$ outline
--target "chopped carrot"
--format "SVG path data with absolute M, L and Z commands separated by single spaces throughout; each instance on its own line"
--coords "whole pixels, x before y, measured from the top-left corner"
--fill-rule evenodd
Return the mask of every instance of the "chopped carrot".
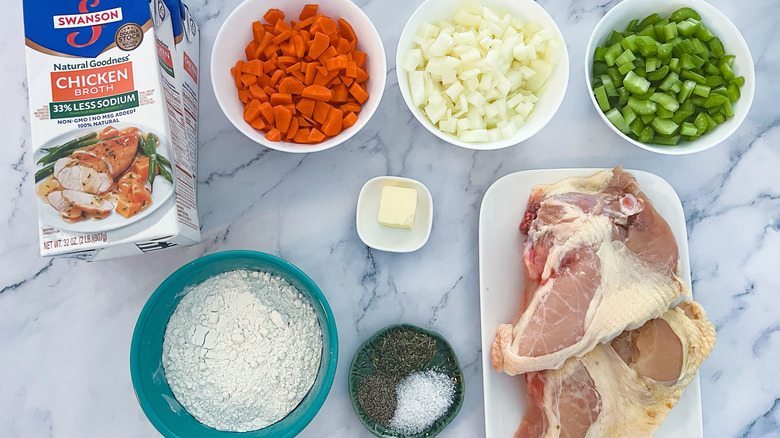
M 283 42 L 288 40 L 292 35 L 292 30 L 286 30 L 281 33 L 275 37 L 274 37 L 272 41 L 276 44 L 280 44 Z
M 329 37 L 325 34 L 320 32 L 316 32 L 311 46 L 307 55 L 316 60 L 329 46 Z
M 353 58 L 357 63 L 357 65 L 362 67 L 364 65 L 367 55 L 363 52 L 357 50 L 353 50 L 352 53 Z
M 292 97 L 290 94 L 280 93 L 275 93 L 270 96 L 270 104 L 273 106 L 282 105 L 292 103 Z
M 307 116 L 311 117 L 313 114 L 315 106 L 315 101 L 307 98 L 302 98 L 297 102 L 296 108 L 298 112 Z
M 363 107 L 359 104 L 355 102 L 347 102 L 339 107 L 342 111 L 347 112 L 352 112 L 359 113 L 362 108 Z
M 316 62 L 312 62 L 307 64 L 305 72 L 304 81 L 303 81 L 305 85 L 312 85 L 315 78 L 316 71 L 318 66 Z
M 261 107 L 262 103 L 257 99 L 253 99 L 245 106 L 243 117 L 246 121 L 250 123 L 261 114 Z
M 248 60 L 252 60 L 256 58 L 255 53 L 256 50 L 259 44 L 257 41 L 254 40 L 249 43 L 245 49 L 245 55 Z
M 303 83 L 305 78 L 304 73 L 299 70 L 295 71 L 292 71 L 291 74 L 294 77 L 299 81 L 302 83 Z
M 267 23 L 274 25 L 279 20 L 283 20 L 285 16 L 281 10 L 277 9 L 269 9 L 267 13 L 263 16 Z
M 326 35 L 330 35 L 338 31 L 338 28 L 335 22 L 330 18 L 324 15 L 319 15 L 315 20 L 312 26 L 312 30 L 320 30 Z
M 343 113 L 341 110 L 331 107 L 325 121 L 322 125 L 322 133 L 328 136 L 334 136 L 338 134 L 342 129 L 342 125 Z
M 269 97 L 263 90 L 259 84 L 256 83 L 249 86 L 249 93 L 253 98 L 258 99 L 262 102 L 264 101 L 268 101 Z
M 302 30 L 310 26 L 314 21 L 316 17 L 312 16 L 302 20 L 302 21 L 298 23 L 294 26 L 294 30 Z
M 265 29 L 260 21 L 252 22 L 252 26 L 254 41 L 259 44 L 263 39 L 266 33 Z
M 349 112 L 343 117 L 342 122 L 342 130 L 348 128 L 352 126 L 356 123 L 358 119 L 357 115 L 353 112 Z
M 274 25 L 274 33 L 277 35 L 283 34 L 286 31 L 291 31 L 293 30 L 292 26 L 288 25 L 284 20 L 278 20 Z
M 293 139 L 294 142 L 299 143 L 310 143 L 309 138 L 310 132 L 310 128 L 306 127 L 304 128 L 299 128 L 296 134 Z
M 274 124 L 274 114 L 272 105 L 268 102 L 261 103 L 259 108 L 261 113 L 265 120 L 269 124 Z
M 294 64 L 298 62 L 298 58 L 297 58 L 293 56 L 280 56 L 277 61 L 277 65 L 281 68 L 285 68 Z
M 356 35 L 352 27 L 346 20 L 342 19 L 338 19 L 338 29 L 341 36 L 345 38 L 349 41 L 353 41 L 357 40 Z
M 276 87 L 281 80 L 285 75 L 283 70 L 276 70 L 271 77 L 270 84 L 268 84 L 272 87 Z
M 342 55 L 346 55 L 350 50 L 350 42 L 343 38 L 339 38 L 336 45 L 336 49 L 338 54 Z
M 333 87 L 332 92 L 333 90 L 333 95 L 331 101 L 335 103 L 341 103 L 346 102 L 349 97 L 349 92 L 347 86 L 342 83 L 337 85 Z
M 343 55 L 339 55 L 334 57 L 327 60 L 326 65 L 328 70 L 339 70 L 347 68 L 348 58 Z
M 360 83 L 367 81 L 369 78 L 368 74 L 362 68 L 358 67 L 357 70 L 356 80 L 359 84 Z
M 313 121 L 321 125 L 324 123 L 329 113 L 332 106 L 325 102 L 321 101 L 316 101 L 315 104 L 314 111 L 312 117 Z
M 262 60 L 254 59 L 243 63 L 240 70 L 244 73 L 251 74 L 257 76 L 262 72 Z
M 254 129 L 261 130 L 265 129 L 266 125 L 262 117 L 258 117 L 254 120 L 250 124 Z
M 305 89 L 304 84 L 297 79 L 293 77 L 286 77 L 280 81 L 278 88 L 280 93 L 292 94 L 296 95 L 301 94 Z
M 270 130 L 266 134 L 265 138 L 270 141 L 276 142 L 281 141 L 282 137 L 281 133 L 278 129 L 274 128 Z
M 299 34 L 294 35 L 292 40 L 295 45 L 295 51 L 294 53 L 296 57 L 301 58 L 305 57 L 306 50 L 306 46 L 302 36 Z
M 318 143 L 325 139 L 325 135 L 322 132 L 315 128 L 313 128 L 309 134 L 308 140 L 312 143 Z
M 298 130 L 299 126 L 299 123 L 298 118 L 292 116 L 290 124 L 285 137 L 286 140 L 292 140 L 296 134 Z
M 332 58 L 337 55 L 336 49 L 332 46 L 328 46 L 322 54 L 317 58 L 321 64 L 325 64 L 325 63 L 328 59 Z
M 238 90 L 238 96 L 240 101 L 244 103 L 248 103 L 251 98 L 251 95 L 248 89 L 243 88 Z
M 289 109 L 282 105 L 274 106 L 275 127 L 281 132 L 286 133 L 289 128 L 290 122 L 291 124 L 292 114 Z
M 318 13 L 318 4 L 307 4 L 301 10 L 298 21 L 284 21 L 285 15 L 280 9 L 269 9 L 263 16 L 263 20 L 251 23 L 252 39 L 244 48 L 245 58 L 229 68 L 234 78 L 239 100 L 244 103 L 244 119 L 255 129 L 265 132 L 266 138 L 271 141 L 290 141 L 300 143 L 316 143 L 337 135 L 343 130 L 355 125 L 362 105 L 369 97 L 365 83 L 370 78 L 365 68 L 366 53 L 356 50 L 358 39 L 351 25 L 342 18 L 336 19 Z
M 313 17 L 317 15 L 318 8 L 318 4 L 308 4 L 303 7 L 303 8 L 299 16 L 299 20 L 304 20 L 310 17 Z
M 348 77 L 352 78 L 356 78 L 357 76 L 357 69 L 358 69 L 356 61 L 350 61 L 347 66 L 346 68 L 345 75 Z
M 357 100 L 361 104 L 367 100 L 369 96 L 367 92 L 357 83 L 353 83 L 349 88 L 350 94 L 352 94 Z
M 332 91 L 324 86 L 318 85 L 311 85 L 303 88 L 302 96 L 313 100 L 326 101 L 331 100 L 332 96 Z

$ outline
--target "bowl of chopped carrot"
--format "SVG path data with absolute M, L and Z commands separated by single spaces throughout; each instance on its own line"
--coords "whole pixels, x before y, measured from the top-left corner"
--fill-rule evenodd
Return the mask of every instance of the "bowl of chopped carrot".
M 313 5 L 304 0 L 271 1 L 267 0 L 246 0 L 227 17 L 215 39 L 211 61 L 212 84 L 218 103 L 226 116 L 237 129 L 252 140 L 267 147 L 285 152 L 302 153 L 321 151 L 340 144 L 355 135 L 369 120 L 378 106 L 385 88 L 386 63 L 383 43 L 374 25 L 361 9 L 349 0 L 326 0 Z

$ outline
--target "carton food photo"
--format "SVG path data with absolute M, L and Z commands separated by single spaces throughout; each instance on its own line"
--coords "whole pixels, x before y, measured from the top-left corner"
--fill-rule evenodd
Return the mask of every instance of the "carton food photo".
M 67 255 L 87 259 L 98 259 L 145 253 L 175 246 L 197 244 L 200 238 L 197 210 L 197 135 L 199 31 L 186 6 L 178 0 L 131 1 L 127 0 L 72 0 L 57 2 L 42 0 L 23 0 L 24 20 L 33 159 L 39 218 L 40 253 L 45 256 Z

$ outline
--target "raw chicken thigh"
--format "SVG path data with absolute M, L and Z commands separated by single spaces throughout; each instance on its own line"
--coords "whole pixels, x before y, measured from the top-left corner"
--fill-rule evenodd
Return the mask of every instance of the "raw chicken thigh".
M 601 343 L 610 341 L 624 331 L 638 328 L 651 319 L 659 317 L 688 290 L 679 276 L 678 248 L 669 226 L 640 190 L 635 178 L 619 168 L 599 172 L 587 178 L 569 178 L 554 184 L 534 187 L 521 228 L 528 236 L 523 245 L 523 264 L 525 279 L 520 315 L 515 324 L 502 324 L 498 328 L 491 355 L 494 368 L 510 375 L 561 367 L 568 358 L 583 356 Z
M 597 345 L 594 350 L 581 357 L 568 359 L 560 369 L 527 373 L 526 378 L 530 403 L 515 438 L 618 438 L 627 437 L 636 438 L 651 437 L 679 400 L 684 389 L 692 380 L 698 368 L 711 352 L 715 342 L 715 329 L 697 302 L 687 301 L 666 312 L 660 318 L 650 320 L 638 329 L 624 332 L 609 343 Z

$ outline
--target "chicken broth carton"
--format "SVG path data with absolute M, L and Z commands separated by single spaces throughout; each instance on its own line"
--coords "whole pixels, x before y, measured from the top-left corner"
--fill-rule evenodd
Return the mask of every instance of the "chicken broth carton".
M 23 0 L 32 143 L 39 222 L 41 254 L 45 256 L 67 255 L 88 259 L 98 259 L 144 253 L 181 245 L 197 244 L 200 238 L 196 200 L 199 31 L 187 8 L 177 0 Z

